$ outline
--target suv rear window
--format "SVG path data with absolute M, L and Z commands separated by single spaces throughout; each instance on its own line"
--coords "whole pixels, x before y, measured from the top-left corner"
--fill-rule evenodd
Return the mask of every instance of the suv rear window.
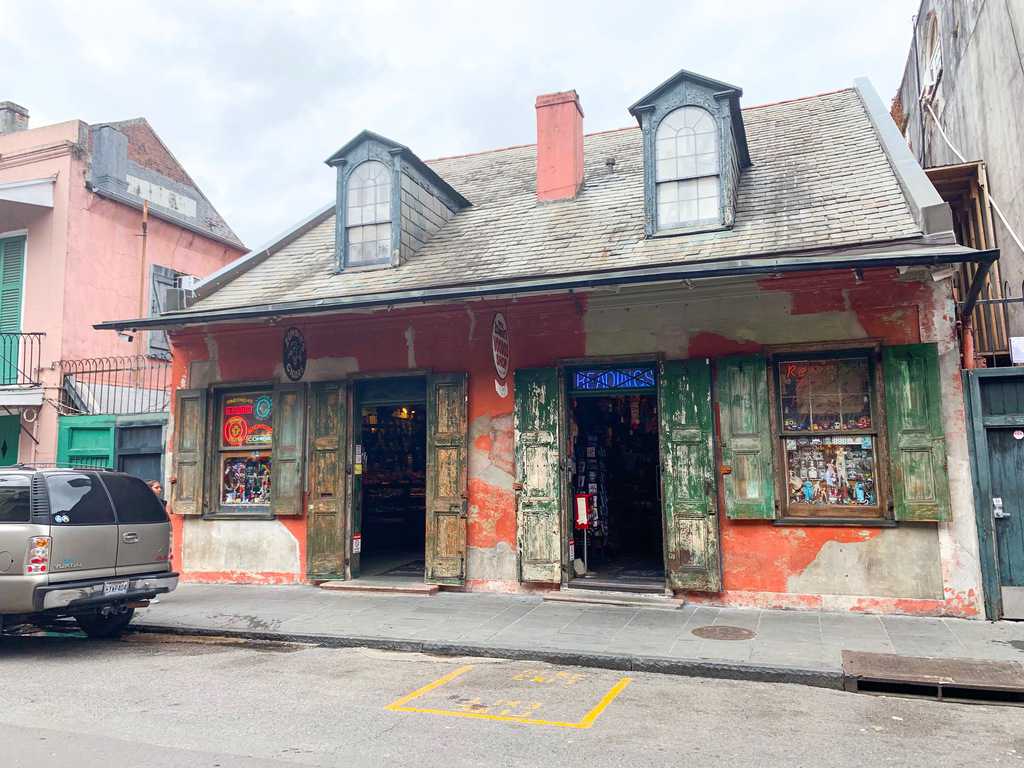
M 126 475 L 103 475 L 103 480 L 114 502 L 119 523 L 126 524 L 166 523 L 168 519 L 162 503 L 150 488 L 140 479 Z
M 30 487 L 29 478 L 22 476 L 10 476 L 8 477 L 0 477 L 0 524 L 7 523 L 25 523 L 30 521 Z
M 93 473 L 62 473 L 47 476 L 47 485 L 50 499 L 51 525 L 101 525 L 114 523 L 114 514 L 108 497 L 97 476 Z

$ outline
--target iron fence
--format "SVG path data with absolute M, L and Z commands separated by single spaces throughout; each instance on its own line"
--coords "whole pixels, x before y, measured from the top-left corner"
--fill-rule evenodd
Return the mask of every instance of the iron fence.
M 1004 281 L 1000 284 L 988 284 L 977 301 L 972 317 L 972 324 L 975 335 L 975 355 L 977 362 L 987 367 L 998 367 L 1010 365 L 1010 353 L 1009 349 L 1011 320 L 1008 309 L 1015 305 L 1022 305 L 1016 312 L 1024 312 L 1024 280 L 1021 284 L 1019 294 L 1015 296 L 1009 282 Z M 963 302 L 959 300 L 960 293 L 958 293 L 957 308 L 963 310 Z M 992 343 L 998 339 L 1002 340 L 998 344 Z
M 65 360 L 58 363 L 62 372 L 61 413 L 65 415 L 111 415 L 164 413 L 169 411 L 171 396 L 169 362 L 138 355 Z
M 19 333 L 6 333 L 0 333 L 0 386 L 35 387 L 41 386 L 40 370 L 43 338 L 47 335 L 41 332 Z

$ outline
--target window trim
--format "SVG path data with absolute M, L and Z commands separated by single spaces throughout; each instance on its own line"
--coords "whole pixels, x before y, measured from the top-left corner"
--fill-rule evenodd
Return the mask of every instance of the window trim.
M 775 494 L 778 502 L 775 524 L 796 525 L 803 523 L 823 525 L 895 525 L 892 492 L 889 475 L 890 460 L 885 405 L 884 374 L 882 366 L 880 341 L 873 339 L 856 341 L 802 344 L 774 347 L 767 350 L 770 429 L 772 433 Z M 801 359 L 822 360 L 849 358 L 853 356 L 865 357 L 869 365 L 869 384 L 872 389 L 872 416 L 875 431 L 851 433 L 873 436 L 875 444 L 875 461 L 877 505 L 863 509 L 872 511 L 869 515 L 850 514 L 857 508 L 837 505 L 822 505 L 817 513 L 807 513 L 797 505 L 791 505 L 788 496 L 788 482 L 784 439 L 806 435 L 784 431 L 780 422 L 781 399 L 778 387 L 778 364 L 787 360 Z M 841 431 L 823 431 L 822 436 L 845 433 Z
M 234 453 L 268 453 L 273 463 L 273 442 L 269 448 L 251 451 L 223 446 L 221 431 L 222 406 L 224 398 L 233 395 L 274 393 L 274 382 L 253 382 L 212 387 L 208 391 L 208 408 L 206 428 L 206 454 L 203 459 L 207 468 L 204 491 L 209 499 L 201 519 L 268 520 L 276 519 L 272 509 L 272 504 L 226 505 L 222 503 L 222 455 Z

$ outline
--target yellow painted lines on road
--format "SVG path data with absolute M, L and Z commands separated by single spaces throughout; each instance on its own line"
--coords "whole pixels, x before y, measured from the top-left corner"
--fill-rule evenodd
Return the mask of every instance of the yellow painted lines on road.
M 478 697 L 463 698 L 456 709 L 449 709 L 410 705 L 442 687 L 465 676 L 476 668 L 473 664 L 460 667 L 389 704 L 386 711 L 425 714 L 502 722 L 512 722 L 527 725 L 577 729 L 589 729 L 605 710 L 633 680 L 627 676 L 619 679 L 579 721 L 547 719 L 529 716 L 544 707 L 544 703 L 530 700 L 501 698 L 487 704 Z M 582 680 L 584 676 L 574 673 L 547 673 L 529 671 L 512 676 L 513 681 L 540 684 L 554 683 L 559 688 L 574 686 Z

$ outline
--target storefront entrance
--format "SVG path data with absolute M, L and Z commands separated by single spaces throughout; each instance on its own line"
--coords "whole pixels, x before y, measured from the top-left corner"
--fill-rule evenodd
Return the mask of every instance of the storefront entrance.
M 425 567 L 427 414 L 426 379 L 417 376 L 371 379 L 355 382 L 353 396 L 353 500 L 351 577 L 375 578 L 384 577 L 423 579 Z
M 716 484 L 713 457 L 713 411 L 710 361 L 703 359 L 649 363 L 626 362 L 515 370 L 516 499 L 520 575 L 521 581 L 635 591 L 687 590 L 713 592 L 722 589 Z M 593 511 L 586 536 L 578 527 L 580 495 L 587 498 Z
M 410 401 L 399 404 L 364 405 L 361 410 L 361 507 L 362 511 L 360 572 L 363 577 L 394 576 L 422 578 L 424 573 L 425 531 L 426 416 L 424 401 Z
M 660 491 L 657 400 L 653 388 L 640 388 L 636 393 L 611 395 L 579 393 L 571 394 L 569 400 L 570 439 L 568 443 L 574 508 L 585 502 L 591 516 L 584 529 L 574 515 L 572 534 L 572 587 L 610 588 L 634 591 L 663 591 L 665 586 L 662 514 Z

